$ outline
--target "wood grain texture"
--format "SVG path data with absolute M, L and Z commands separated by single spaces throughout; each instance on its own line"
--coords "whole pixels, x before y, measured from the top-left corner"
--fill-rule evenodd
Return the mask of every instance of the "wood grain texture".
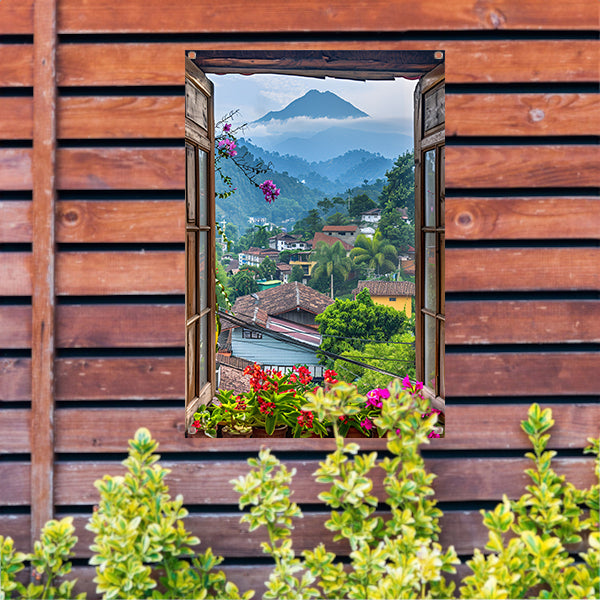
M 32 172 L 32 150 L 28 148 L 0 148 L 0 169 L 1 177 L 0 181 L 3 190 L 31 190 L 33 185 Z
M 0 358 L 0 401 L 12 401 L 31 400 L 31 359 L 27 358 Z
M 31 323 L 32 311 L 31 306 L 25 305 L 0 305 L 0 348 L 7 349 L 22 349 L 31 348 Z
M 58 104 L 58 139 L 133 138 L 182 138 L 184 134 L 184 97 L 139 96 L 110 96 L 108 97 L 61 97 Z
M 56 342 L 58 348 L 76 348 L 175 347 L 184 347 L 184 327 L 185 317 L 183 305 L 137 305 L 133 304 L 89 305 L 61 305 L 57 307 Z M 0 324 L 2 317 L 1 306 L 0 308 Z
M 433 39 L 420 41 L 398 42 L 337 42 L 326 41 L 318 44 L 307 42 L 271 42 L 237 43 L 215 42 L 194 44 L 195 49 L 200 50 L 204 47 L 211 50 L 225 49 L 242 50 L 296 49 L 427 50 L 446 50 L 446 82 L 453 83 L 564 82 L 595 82 L 598 78 L 598 63 L 600 59 L 600 43 L 594 40 L 524 40 L 502 41 L 442 41 Z M 62 44 L 58 50 L 58 81 L 61 86 L 91 86 L 184 85 L 183 64 L 184 51 L 191 49 L 189 43 L 124 44 L 99 43 L 95 44 Z M 453 128 L 453 113 L 447 113 L 446 128 Z
M 221 10 L 200 0 L 179 3 L 166 12 L 160 0 L 135 0 L 83 2 L 75 0 L 64 0 L 59 7 L 59 33 L 148 32 L 181 32 L 198 33 L 207 32 L 322 31 L 355 31 L 468 30 L 522 29 L 545 30 L 576 30 L 593 28 L 597 23 L 597 10 L 592 0 L 574 0 L 567 5 L 545 3 L 541 0 L 532 0 L 524 4 L 508 0 L 474 3 L 469 0 L 455 0 L 443 11 L 435 0 L 425 0 L 417 4 L 396 0 L 355 0 L 350 3 L 343 0 L 330 0 L 325 4 L 315 1 L 288 0 L 284 5 L 268 0 L 254 4 L 251 12 L 244 0 L 232 0 Z
M 4 0 L 0 5 L 0 34 L 32 34 L 34 30 L 33 27 L 33 8 L 34 4 L 33 0 Z
M 467 198 L 451 198 L 446 199 L 445 213 L 446 233 L 446 240 L 516 239 L 600 239 L 600 198 L 580 197 Z
M 31 410 L 27 409 L 2 410 L 2 417 L 0 420 L 0 455 L 5 454 L 26 454 L 31 452 Z M 8 535 L 4 531 L 2 535 Z
M 518 449 L 529 450 L 530 444 L 519 423 L 527 417 L 528 406 L 490 403 L 485 405 L 447 405 L 446 410 L 446 438 L 432 440 L 428 449 L 439 450 L 480 449 Z M 102 409 L 60 408 L 56 413 L 56 443 L 58 452 L 76 454 L 80 452 L 123 452 L 140 424 L 140 411 L 134 408 Z M 160 452 L 257 452 L 265 441 L 260 439 L 214 440 L 206 437 L 184 438 L 184 414 L 181 408 L 153 408 L 149 405 L 144 411 L 144 423 L 160 446 Z M 555 422 L 549 447 L 556 449 L 583 449 L 587 444 L 587 438 L 596 435 L 600 409 L 598 404 L 574 403 L 546 405 L 542 403 L 542 408 L 551 407 Z M 332 451 L 336 445 L 333 439 L 282 438 L 269 440 L 269 447 L 274 451 Z M 361 450 L 382 450 L 385 446 L 385 439 L 359 439 Z M 502 422 L 502 437 L 498 435 L 498 422 Z
M 184 242 L 185 203 L 181 200 L 172 200 L 152 201 L 148 200 L 134 201 L 84 201 L 71 200 L 59 202 L 57 206 L 57 238 L 58 242 L 83 243 L 174 242 Z
M 0 201 L 0 243 L 28 243 L 32 241 L 32 232 L 31 201 Z
M 564 343 L 583 342 L 587 343 L 600 342 L 600 300 L 524 300 L 522 301 L 490 301 L 482 302 L 454 301 L 446 303 L 446 344 L 501 344 L 524 343 Z
M 600 187 L 600 147 L 591 145 L 503 146 L 453 146 L 449 144 L 446 149 L 446 188 L 513 188 L 524 187 L 528 188 L 549 187 Z
M 600 135 L 600 105 L 596 94 L 448 94 L 446 98 L 446 109 L 450 124 L 446 129 L 446 137 L 463 136 L 505 136 Z
M 181 411 L 183 412 L 184 378 L 184 357 L 167 357 L 129 358 L 120 358 L 58 359 L 56 363 L 56 399 L 72 401 L 83 400 L 117 400 L 121 399 L 142 400 L 160 399 L 165 400 L 181 400 Z
M 33 44 L 0 44 L 0 87 L 33 87 Z
M 64 190 L 112 189 L 128 190 L 133 189 L 183 189 L 185 180 L 184 148 L 116 148 L 60 148 L 57 154 L 57 188 Z
M 501 500 L 504 493 L 510 498 L 517 498 L 525 492 L 525 486 L 531 481 L 524 471 L 532 462 L 524 458 L 464 458 L 442 459 L 425 459 L 425 465 L 428 470 L 439 475 L 432 484 L 438 501 Z M 213 504 L 237 505 L 239 497 L 233 490 L 230 480 L 246 474 L 248 467 L 244 461 L 176 462 L 163 460 L 162 465 L 172 471 L 164 478 L 172 496 L 182 494 L 188 504 L 208 505 Z M 120 463 L 100 461 L 94 463 L 74 461 L 56 463 L 56 505 L 92 505 L 98 502 L 99 496 L 93 482 L 107 473 L 113 475 L 122 474 L 125 470 Z M 285 462 L 286 466 L 298 470 L 291 488 L 297 503 L 318 503 L 318 495 L 325 487 L 315 482 L 312 475 L 319 465 L 317 460 L 291 460 Z M 594 483 L 593 458 L 558 458 L 553 460 L 553 468 L 578 487 L 589 487 Z M 383 496 L 383 470 L 373 470 L 373 494 L 379 497 Z
M 464 353 L 456 354 L 447 352 L 445 358 L 447 396 L 469 397 L 474 396 L 505 396 L 517 390 L 519 395 L 536 396 L 557 396 L 564 395 L 575 396 L 579 394 L 596 395 L 600 393 L 600 384 L 596 376 L 600 368 L 600 353 L 588 352 L 568 352 L 551 352 L 519 353 L 515 352 L 497 353 L 493 352 L 472 354 Z
M 26 506 L 30 504 L 31 500 L 31 483 L 30 479 L 31 471 L 31 466 L 29 462 L 21 461 L 13 461 L 9 462 L 0 462 L 0 479 L 3 483 L 2 506 Z
M 26 97 L 0 97 L 0 140 L 25 140 L 32 139 L 33 133 L 33 99 Z
M 598 269 L 600 262 L 600 249 L 595 247 L 585 248 L 580 247 L 566 248 L 484 248 L 472 249 L 446 248 L 446 262 L 445 287 L 447 292 L 468 291 L 587 290 L 596 291 L 600 290 L 600 275 Z
M 63 252 L 57 256 L 57 281 L 56 286 L 58 295 L 107 295 L 124 294 L 128 295 L 147 294 L 183 294 L 185 290 L 185 259 L 184 252 L 168 251 L 131 252 Z
M 32 257 L 31 253 L 17 252 L 9 252 L 1 254 L 2 268 L 2 277 L 0 277 L 0 296 L 31 296 L 32 292 Z
M 32 342 L 31 347 L 32 397 L 32 421 L 36 427 L 36 435 L 31 437 L 31 540 L 37 540 L 46 523 L 54 516 L 54 426 L 55 272 L 56 136 L 56 57 L 57 35 L 56 20 L 57 0 L 34 3 L 34 73 L 33 120 L 33 153 L 32 234 L 33 239 L 32 270 Z

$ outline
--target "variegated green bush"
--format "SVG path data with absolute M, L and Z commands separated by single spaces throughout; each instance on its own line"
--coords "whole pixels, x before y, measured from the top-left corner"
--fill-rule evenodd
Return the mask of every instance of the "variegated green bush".
M 445 573 L 454 573 L 459 561 L 452 545 L 444 551 L 438 542 L 440 510 L 436 506 L 431 485 L 435 475 L 426 472 L 418 446 L 429 443 L 428 434 L 435 423 L 435 413 L 425 420 L 421 417 L 428 408 L 427 401 L 405 391 L 398 382 L 390 385 L 390 396 L 376 425 L 388 431 L 388 448 L 393 458 L 383 458 L 385 501 L 390 507 L 390 518 L 385 521 L 374 513 L 380 501 L 372 493 L 371 471 L 378 466 L 376 453 L 359 454 L 359 447 L 339 437 L 336 424 L 340 416 L 351 416 L 356 390 L 344 383 L 308 396 L 310 402 L 303 409 L 312 411 L 318 419 L 329 418 L 334 425 L 337 449 L 327 457 L 315 474 L 317 481 L 330 486 L 318 497 L 331 508 L 331 516 L 325 526 L 334 533 L 333 540 L 347 539 L 350 547 L 350 565 L 345 565 L 322 545 L 297 557 L 290 542 L 294 518 L 303 517 L 299 507 L 290 499 L 290 485 L 294 476 L 267 450 L 261 451 L 257 459 L 249 459 L 250 473 L 231 482 L 240 494 L 240 508 L 251 507 L 242 519 L 252 530 L 265 526 L 270 540 L 263 544 L 263 551 L 275 559 L 275 567 L 267 584 L 266 598 L 294 599 L 311 598 L 454 598 L 455 584 L 446 580 Z M 490 536 L 485 555 L 478 549 L 467 564 L 473 573 L 465 577 L 459 589 L 460 598 L 600 598 L 600 541 L 598 509 L 599 485 L 580 491 L 552 470 L 551 461 L 556 452 L 545 450 L 550 436 L 546 433 L 553 425 L 551 410 L 532 405 L 522 426 L 535 450 L 525 455 L 533 460 L 535 467 L 526 471 L 533 482 L 517 502 L 504 497 L 494 511 L 481 511 Z M 580 553 L 576 563 L 565 546 L 581 542 L 585 535 L 589 551 Z M 586 451 L 596 453 L 596 475 L 600 478 L 599 441 L 592 440 Z

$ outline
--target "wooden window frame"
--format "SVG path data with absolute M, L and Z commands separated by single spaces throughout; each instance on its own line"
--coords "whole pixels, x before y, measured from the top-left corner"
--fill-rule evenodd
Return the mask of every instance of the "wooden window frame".
M 416 328 L 416 378 L 424 383 L 424 391 L 437 409 L 445 410 L 444 352 L 443 343 L 445 332 L 445 199 L 445 119 L 425 131 L 425 99 L 427 94 L 439 92 L 444 99 L 444 64 L 440 66 L 420 80 L 415 90 L 415 230 L 416 300 L 415 314 Z M 425 223 L 425 179 L 426 175 L 425 162 L 425 154 L 435 151 L 435 221 L 433 225 Z M 425 295 L 426 277 L 426 234 L 433 235 L 435 240 L 435 307 L 427 308 Z M 426 370 L 426 358 L 425 345 L 426 331 L 425 324 L 427 318 L 434 319 L 435 327 L 434 356 L 434 379 L 432 383 Z
M 230 74 L 234 73 L 255 74 L 261 73 L 316 77 L 328 77 L 359 80 L 377 80 L 401 77 L 420 80 L 418 87 L 424 82 L 429 82 L 435 69 L 441 67 L 443 73 L 444 52 L 438 51 L 416 51 L 386 50 L 369 51 L 345 50 L 289 50 L 289 45 L 283 42 L 280 50 L 237 50 L 186 50 L 186 74 L 189 61 L 204 74 Z M 215 391 L 215 378 L 211 375 L 216 369 L 216 354 L 212 344 L 208 344 L 207 368 L 211 376 L 212 396 Z M 211 194 L 212 202 L 210 210 L 212 246 L 214 248 L 215 226 L 214 177 L 209 178 L 212 187 Z M 195 409 L 201 402 L 189 406 L 186 395 L 186 432 Z M 209 339 L 213 339 L 216 304 L 211 304 Z M 443 407 L 443 400 L 436 390 L 430 394 L 434 406 Z M 419 348 L 419 337 L 417 337 L 417 372 L 419 376 Z M 214 175 L 214 147 L 211 151 L 211 168 Z M 215 256 L 212 252 L 209 262 L 214 271 Z M 418 176 L 415 182 L 415 197 L 419 187 Z M 214 130 L 214 115 L 211 110 L 210 121 Z M 422 298 L 417 291 L 417 308 Z M 210 289 L 214 290 L 214 281 L 209 281 Z M 421 327 L 417 318 L 417 336 Z M 421 120 L 415 114 L 415 123 Z M 186 118 L 186 142 L 188 137 Z M 415 158 L 417 139 L 415 138 Z M 420 316 L 420 309 L 415 312 Z

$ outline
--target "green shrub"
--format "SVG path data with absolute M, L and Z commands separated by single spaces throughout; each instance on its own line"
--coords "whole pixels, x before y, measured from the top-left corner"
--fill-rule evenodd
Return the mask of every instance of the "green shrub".
M 388 449 L 393 456 L 378 463 L 385 470 L 384 488 L 391 515 L 386 522 L 374 514 L 379 501 L 372 493 L 373 484 L 369 474 L 376 465 L 376 453 L 359 454 L 356 443 L 345 444 L 335 425 L 340 415 L 351 415 L 348 386 L 341 384 L 327 393 L 308 394 L 309 404 L 303 409 L 313 411 L 318 419 L 329 417 L 334 424 L 337 446 L 315 473 L 317 481 L 331 486 L 318 497 L 332 509 L 326 527 L 335 533 L 333 540 L 346 539 L 350 546 L 350 565 L 345 566 L 322 545 L 297 557 L 291 545 L 292 519 L 302 517 L 299 507 L 289 499 L 293 475 L 267 449 L 260 452 L 258 459 L 249 459 L 250 473 L 231 482 L 240 494 L 240 508 L 252 506 L 242 520 L 249 523 L 251 531 L 265 525 L 270 541 L 263 544 L 263 551 L 275 559 L 275 567 L 267 584 L 266 598 L 296 599 L 305 598 L 453 598 L 454 583 L 445 579 L 444 573 L 454 573 L 459 560 L 452 546 L 444 552 L 438 542 L 440 510 L 436 506 L 431 485 L 435 475 L 427 473 L 418 446 L 429 443 L 428 434 L 435 422 L 435 414 L 425 420 L 420 416 L 429 409 L 427 401 L 405 392 L 397 381 L 390 386 L 390 396 L 376 425 L 388 431 Z M 523 425 L 535 451 L 526 455 L 534 461 L 534 468 L 526 470 L 533 483 L 517 502 L 506 498 L 492 511 L 481 511 L 489 534 L 486 556 L 478 549 L 467 563 L 473 573 L 463 579 L 460 589 L 460 598 L 598 598 L 600 594 L 600 537 L 598 521 L 598 484 L 587 490 L 578 490 L 550 468 L 554 451 L 546 451 L 552 421 L 551 412 L 533 404 Z M 589 551 L 579 554 L 583 561 L 575 564 L 564 545 L 580 542 L 588 529 Z M 596 474 L 600 476 L 599 441 L 590 439 L 593 445 L 585 450 L 596 454 Z M 584 508 L 589 509 L 589 518 L 584 518 Z

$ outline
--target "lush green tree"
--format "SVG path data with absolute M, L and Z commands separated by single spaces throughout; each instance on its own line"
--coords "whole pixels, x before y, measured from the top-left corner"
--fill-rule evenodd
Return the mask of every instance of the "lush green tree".
M 255 272 L 249 268 L 245 268 L 230 277 L 230 300 L 232 302 L 238 297 L 250 294 L 257 291 L 259 289 L 255 279 Z
M 400 210 L 389 203 L 382 212 L 382 216 L 378 226 L 378 232 L 392 244 L 395 246 L 400 254 L 407 252 L 410 247 L 415 247 L 415 238 L 414 223 L 409 223 L 403 218 Z
M 415 377 L 415 338 L 413 333 L 407 332 L 392 336 L 388 343 L 367 343 L 363 351 L 352 350 L 343 352 L 342 356 L 373 366 L 402 378 L 408 375 L 413 381 Z M 334 369 L 338 374 L 338 378 L 343 381 L 354 383 L 361 394 L 365 394 L 372 389 L 380 387 L 387 387 L 393 377 L 345 361 L 341 359 L 336 359 L 334 365 Z
M 350 223 L 350 219 L 348 215 L 338 211 L 327 217 L 326 221 L 327 225 L 346 225 Z
M 300 265 L 296 264 L 297 265 L 293 265 L 289 279 L 290 282 L 298 282 L 302 283 L 304 277 L 304 273 L 302 268 Z
M 277 267 L 275 262 L 268 257 L 266 257 L 261 263 L 258 268 L 258 273 L 260 278 L 268 280 L 271 280 L 275 279 L 277 272 Z
M 366 340 L 387 341 L 397 334 L 403 333 L 410 328 L 406 315 L 391 307 L 375 304 L 369 295 L 369 291 L 366 287 L 357 295 L 355 300 L 337 300 L 315 319 L 319 327 L 319 331 L 322 336 L 321 349 L 338 354 L 348 351 L 365 351 Z M 321 363 L 332 365 L 333 361 L 321 357 Z
M 296 222 L 292 230 L 293 233 L 302 235 L 303 239 L 311 239 L 317 231 L 321 231 L 324 223 L 317 209 L 311 209 L 306 217 Z
M 387 182 L 379 198 L 381 208 L 406 208 L 409 220 L 414 224 L 415 212 L 414 185 L 414 155 L 413 151 L 408 151 L 398 157 L 390 171 L 386 172 Z
M 226 237 L 230 242 L 235 243 L 239 238 L 239 232 L 238 228 L 234 223 L 229 222 L 225 224 L 224 232 Z
M 314 288 L 323 291 L 328 287 L 331 295 L 333 298 L 335 290 L 339 287 L 340 281 L 345 281 L 350 273 L 352 264 L 350 259 L 346 255 L 346 251 L 339 240 L 330 246 L 324 242 L 319 242 L 315 250 L 311 255 L 311 259 L 317 263 L 312 270 L 311 278 L 311 282 L 319 286 Z
M 376 207 L 376 204 L 367 194 L 363 193 L 358 195 L 357 195 L 350 199 L 348 207 L 348 213 L 353 217 L 359 217 L 361 213 Z
M 362 234 L 358 236 L 355 247 L 350 251 L 350 257 L 356 265 L 365 264 L 369 269 L 374 270 L 377 275 L 388 273 L 396 269 L 398 262 L 398 256 L 396 248 L 385 239 L 378 230 L 371 239 Z

